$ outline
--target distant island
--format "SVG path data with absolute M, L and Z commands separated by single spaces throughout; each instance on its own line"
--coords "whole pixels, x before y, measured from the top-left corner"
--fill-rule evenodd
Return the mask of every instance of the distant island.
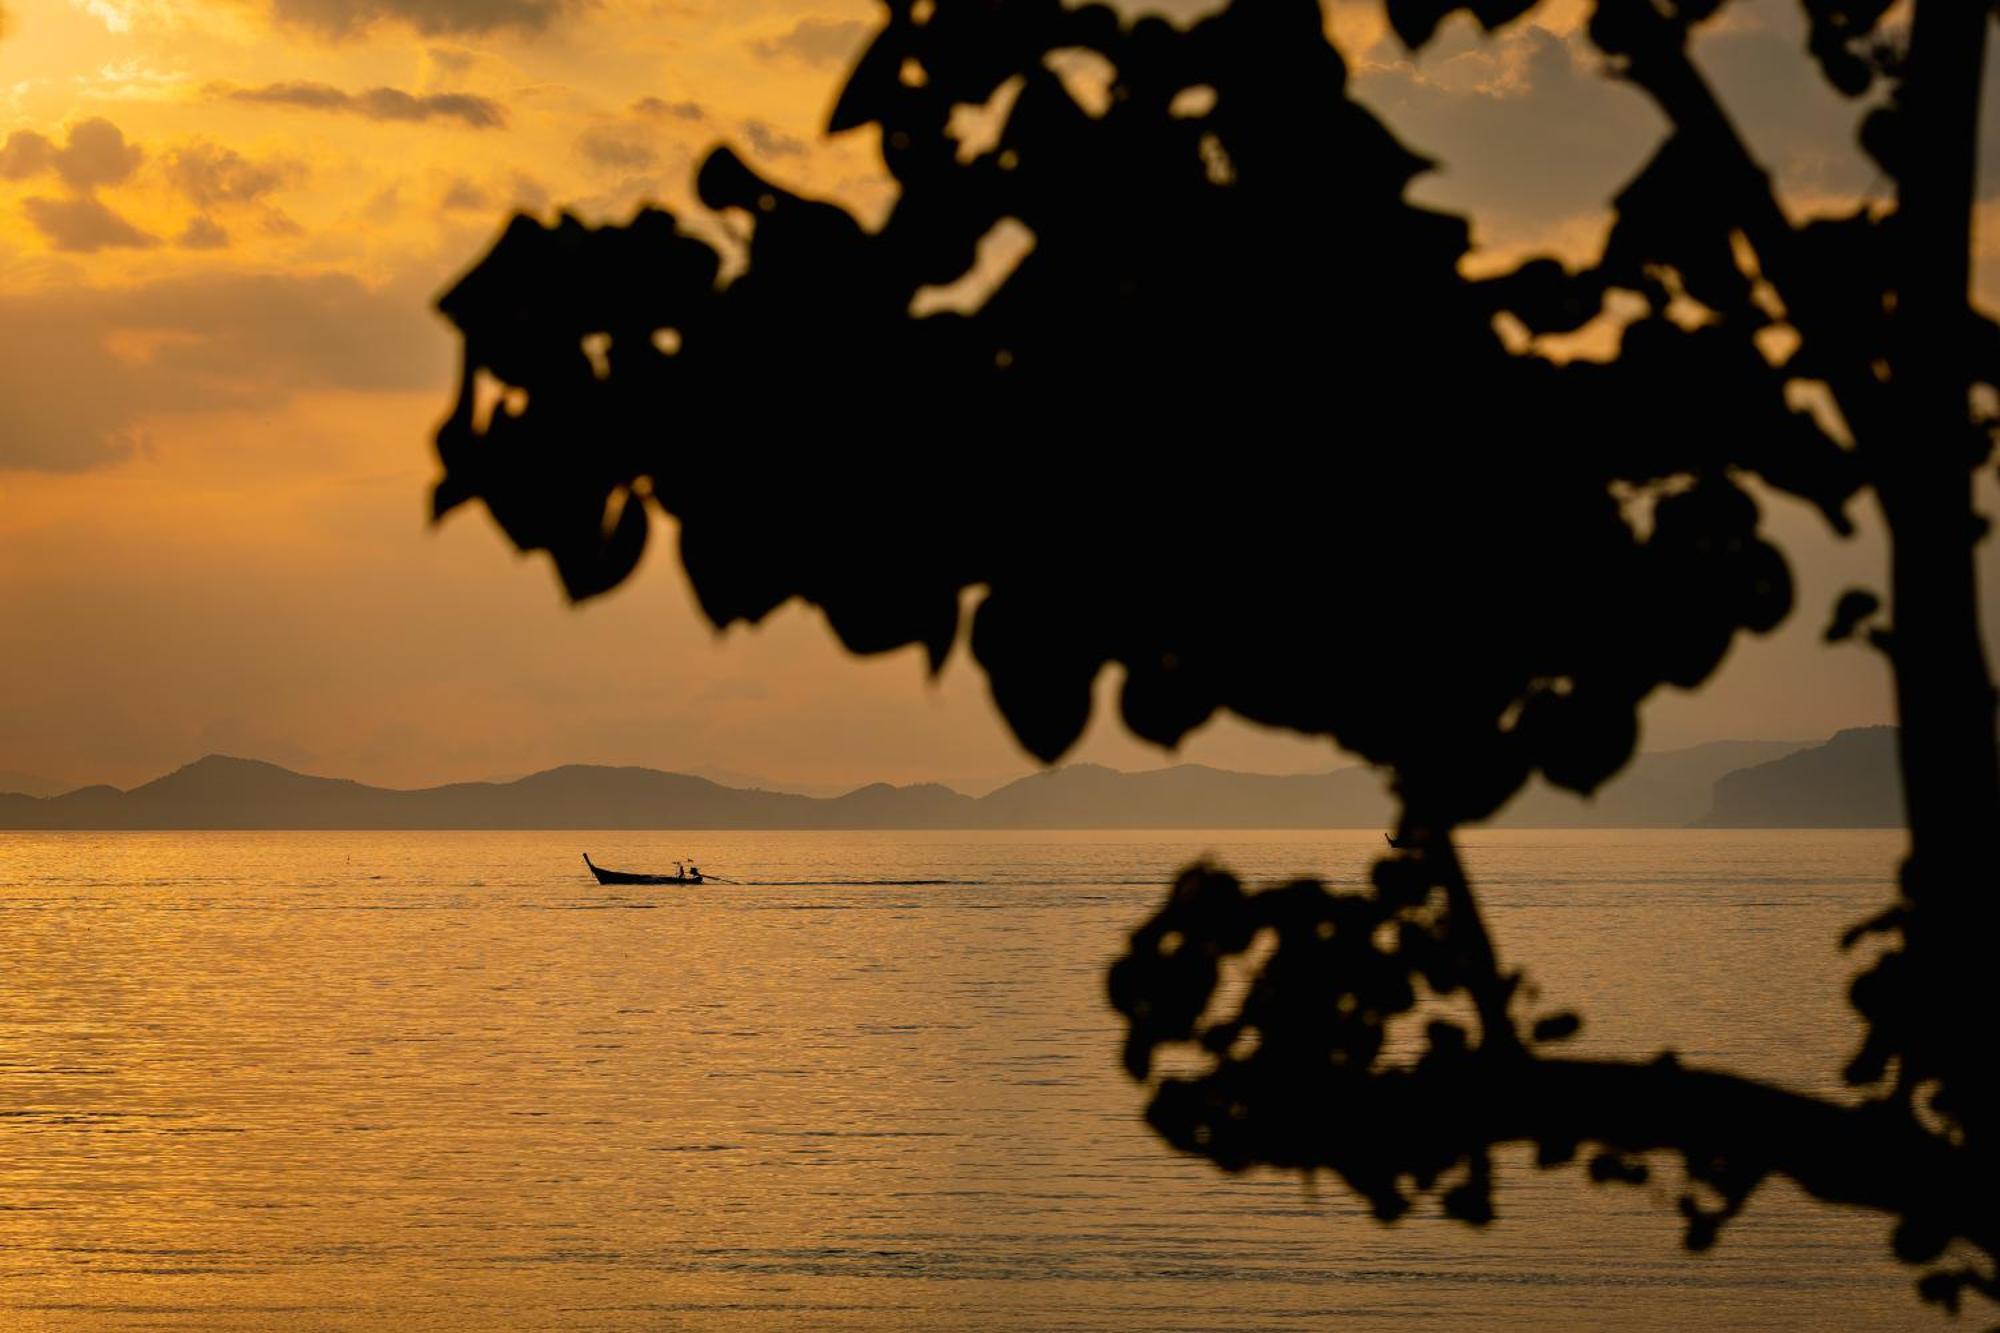
M 1903 815 L 1896 727 L 1879 726 L 1842 731 L 1824 744 L 1795 751 L 1754 766 L 1726 773 L 1715 782 L 1713 805 L 1701 824 L 1713 827 L 1885 827 L 1901 825 Z
M 212 755 L 129 791 L 96 785 L 57 795 L 0 794 L 0 829 L 757 829 L 1387 828 L 1394 806 L 1378 772 L 1360 764 L 1318 774 L 1264 775 L 1186 764 L 1138 773 L 1081 763 L 1047 770 L 974 798 L 939 784 L 869 785 L 833 798 L 727 786 L 703 778 L 636 767 L 568 765 L 507 782 L 472 782 L 405 791 L 306 775 L 261 761 Z M 1499 827 L 1887 827 L 1901 822 L 1892 727 L 1844 731 L 1823 744 L 1741 741 L 1642 755 L 1591 801 L 1533 784 L 1492 822 Z

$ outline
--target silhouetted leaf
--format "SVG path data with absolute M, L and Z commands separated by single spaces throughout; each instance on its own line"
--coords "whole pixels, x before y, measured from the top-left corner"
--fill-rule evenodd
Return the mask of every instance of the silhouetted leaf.
M 1567 1040 L 1581 1030 L 1581 1019 L 1571 1011 L 1547 1016 L 1536 1021 L 1532 1030 L 1533 1040 L 1539 1043 Z
M 1829 624 L 1823 636 L 1827 643 L 1841 642 L 1852 636 L 1861 623 L 1874 615 L 1880 607 L 1880 600 L 1876 595 L 1865 590 L 1852 589 L 1843 593 L 1836 604 Z

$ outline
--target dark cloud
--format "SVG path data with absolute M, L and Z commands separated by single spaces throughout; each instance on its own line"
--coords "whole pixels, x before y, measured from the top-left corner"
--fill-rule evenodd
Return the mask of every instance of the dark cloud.
M 801 20 L 789 31 L 781 36 L 759 40 L 753 43 L 753 50 L 764 59 L 793 58 L 815 65 L 828 65 L 849 60 L 858 54 L 875 30 L 875 25 L 857 20 L 830 20 L 810 17 Z
M 410 283 L 375 291 L 349 275 L 262 275 L 242 273 L 181 278 L 128 289 L 59 288 L 27 295 L 0 294 L 0 467 L 74 472 L 113 461 L 131 452 L 139 423 L 151 413 L 219 408 L 272 408 L 302 391 L 328 388 L 382 391 L 446 388 L 451 344 L 426 307 L 433 283 Z
M 15 131 L 0 148 L 0 177 L 18 180 L 52 170 L 74 189 L 84 193 L 101 186 L 120 183 L 130 177 L 143 159 L 142 150 L 126 141 L 121 130 L 109 120 L 94 117 L 70 127 L 65 147 L 58 148 L 49 138 L 31 131 Z
M 642 170 L 656 164 L 659 155 L 643 134 L 625 126 L 606 125 L 587 129 L 577 140 L 577 149 L 586 159 L 599 166 L 622 170 Z
M 458 177 L 450 182 L 440 201 L 440 209 L 447 211 L 488 211 L 493 207 L 491 198 L 485 191 L 466 178 Z
M 73 191 L 68 198 L 31 197 L 23 201 L 23 210 L 32 225 L 59 251 L 88 253 L 111 248 L 144 248 L 158 244 L 158 239 L 131 224 L 94 196 L 97 187 L 120 183 L 134 174 L 143 156 L 140 148 L 127 142 L 118 127 L 106 119 L 94 118 L 72 125 L 62 148 L 41 134 L 17 130 L 0 147 L 0 178 L 19 180 L 53 172 Z
M 807 150 L 807 145 L 799 139 L 781 131 L 760 120 L 752 119 L 743 123 L 743 130 L 750 145 L 757 154 L 764 157 L 774 157 L 803 155 Z
M 23 200 L 23 209 L 32 225 L 50 241 L 56 250 L 87 253 L 112 248 L 147 248 L 158 244 L 158 239 L 132 225 L 93 196 L 85 194 L 61 199 L 34 197 Z
M 68 145 L 55 155 L 56 170 L 66 183 L 79 190 L 87 190 L 124 181 L 137 169 L 143 154 L 136 145 L 128 144 L 119 128 L 107 119 L 93 118 L 71 126 L 68 135 Z
M 430 47 L 426 53 L 432 61 L 441 68 L 455 74 L 464 74 L 479 58 L 477 53 L 459 47 Z
M 349 37 L 380 21 L 404 22 L 425 35 L 482 34 L 499 30 L 538 31 L 579 6 L 578 0 L 275 0 L 274 15 L 281 21 L 309 28 L 329 37 Z
M 380 121 L 419 122 L 450 119 L 472 128 L 497 128 L 505 125 L 506 113 L 500 103 L 468 93 L 413 94 L 400 89 L 380 87 L 354 93 L 323 83 L 296 81 L 268 85 L 258 88 L 230 88 L 225 94 L 233 100 L 356 115 Z
M 57 149 L 51 141 L 41 134 L 30 131 L 15 131 L 0 147 L 0 178 L 15 180 L 24 179 L 52 169 Z
M 538 214 L 548 209 L 550 194 L 547 188 L 527 175 L 516 172 L 505 181 L 493 180 L 481 184 L 462 176 L 450 179 L 439 201 L 439 210 L 447 212 L 476 212 L 490 215 L 519 210 Z
M 168 178 L 175 188 L 201 209 L 209 209 L 221 204 L 248 204 L 302 179 L 305 174 L 304 164 L 285 160 L 252 161 L 234 150 L 200 141 L 170 153 L 165 162 Z
M 190 221 L 175 242 L 181 248 L 195 250 L 223 249 L 229 246 L 230 238 L 226 229 L 206 216 L 197 216 Z
M 671 103 L 658 97 L 650 96 L 634 102 L 631 109 L 635 114 L 654 119 L 676 119 L 691 122 L 699 122 L 707 119 L 707 112 L 701 104 L 691 100 Z
M 538 214 L 545 212 L 549 206 L 552 197 L 549 188 L 539 181 L 523 173 L 515 173 L 509 187 L 509 207 Z

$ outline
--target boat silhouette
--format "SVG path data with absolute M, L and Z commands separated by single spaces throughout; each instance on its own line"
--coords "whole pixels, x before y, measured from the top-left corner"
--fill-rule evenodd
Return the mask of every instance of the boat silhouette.
M 707 881 L 697 867 L 690 866 L 683 872 L 678 862 L 676 874 L 653 874 L 621 871 L 597 867 L 586 852 L 582 857 L 599 884 L 605 885 L 664 884 L 699 884 Z

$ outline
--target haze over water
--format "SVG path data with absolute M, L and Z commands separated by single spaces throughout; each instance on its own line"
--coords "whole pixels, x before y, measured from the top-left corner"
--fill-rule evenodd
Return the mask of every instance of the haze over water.
M 1887 1221 L 1806 1203 L 1784 1184 L 1764 1188 L 1709 1255 L 1681 1251 L 1670 1164 L 1645 1188 L 1588 1186 L 1579 1167 L 1536 1172 L 1520 1152 L 1501 1160 L 1498 1224 L 1478 1232 L 1431 1214 L 1380 1227 L 1337 1182 L 1266 1173 L 1234 1178 L 1167 1150 L 1139 1121 L 1145 1093 L 1117 1071 L 1120 1024 L 1103 999 L 1103 970 L 1182 864 L 1207 852 L 1255 884 L 1309 872 L 1351 886 L 1382 847 L 1375 833 L 534 833 L 0 834 L 0 1326 L 51 1328 L 1309 1328 L 1943 1328 L 1887 1253 Z M 1527 966 L 1542 1011 L 1574 1006 L 1587 1021 L 1578 1052 L 1679 1055 L 1829 1091 L 1860 1033 L 1842 997 L 1859 960 L 1834 952 L 1838 934 L 1889 899 L 1897 832 L 1474 832 L 1466 854 L 1508 966 Z M 603 890 L 584 874 L 579 851 L 610 867 L 661 870 L 683 855 L 749 885 Z

